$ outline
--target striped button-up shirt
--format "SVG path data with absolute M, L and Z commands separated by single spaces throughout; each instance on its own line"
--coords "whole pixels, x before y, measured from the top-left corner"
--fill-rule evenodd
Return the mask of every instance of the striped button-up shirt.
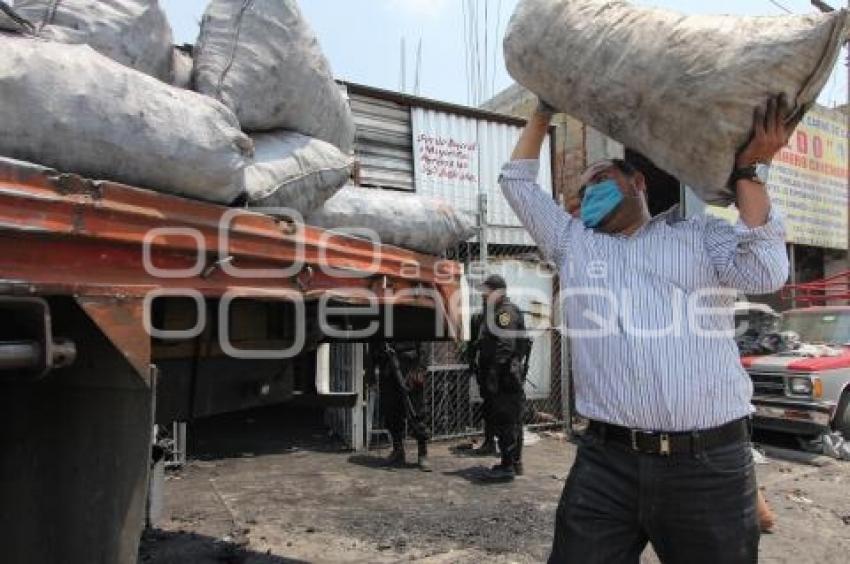
M 586 228 L 581 221 L 569 215 L 537 186 L 538 160 L 518 160 L 505 165 L 500 182 L 506 198 L 547 259 L 556 265 L 560 275 L 564 330 L 570 338 L 577 412 L 584 417 L 637 429 L 674 432 L 713 428 L 751 413 L 752 383 L 741 365 L 734 337 L 734 305 L 737 293 L 760 294 L 776 291 L 787 281 L 788 266 L 782 221 L 772 212 L 765 226 L 751 228 L 707 216 L 680 219 L 675 209 L 656 217 L 632 236 L 609 235 Z

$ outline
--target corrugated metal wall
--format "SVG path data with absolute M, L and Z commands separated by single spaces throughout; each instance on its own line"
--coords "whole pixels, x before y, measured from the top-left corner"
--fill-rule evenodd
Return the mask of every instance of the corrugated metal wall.
M 533 241 L 524 230 L 502 194 L 497 181 L 502 167 L 508 161 L 521 132 L 521 127 L 492 120 L 479 119 L 423 107 L 410 106 L 378 96 L 356 93 L 349 95 L 356 128 L 355 153 L 359 163 L 358 184 L 365 186 L 410 191 L 443 199 L 478 219 L 480 194 L 486 194 L 488 205 L 489 240 L 491 244 L 533 246 Z M 425 144 L 422 139 L 416 139 L 421 133 L 435 140 L 451 141 L 462 146 L 436 148 L 462 157 L 467 169 L 453 170 L 447 175 L 427 174 L 422 159 Z M 547 138 L 541 153 L 540 187 L 548 194 L 552 194 L 552 170 L 550 142 Z M 465 149 L 474 145 L 475 151 Z
M 481 173 L 479 190 L 487 195 L 489 228 L 488 239 L 491 244 L 530 245 L 534 244 L 502 193 L 498 180 L 503 165 L 508 162 L 522 131 L 521 127 L 495 122 L 479 121 L 480 161 Z M 548 195 L 552 194 L 552 175 L 550 139 L 546 138 L 541 152 L 538 182 L 542 190 Z
M 475 216 L 478 212 L 478 200 L 480 176 L 478 121 L 471 118 L 415 107 L 410 110 L 413 127 L 413 149 L 416 192 L 425 196 L 440 198 L 450 203 L 457 209 Z M 429 162 L 428 158 L 457 163 L 453 166 L 446 166 Z
M 498 181 L 502 166 L 508 161 L 522 131 L 518 126 L 492 121 L 476 119 L 414 106 L 411 111 L 413 136 L 414 172 L 416 191 L 420 194 L 442 198 L 452 204 L 458 209 L 477 216 L 479 212 L 479 194 L 486 194 L 489 243 L 494 244 L 532 246 L 533 242 L 503 196 Z M 541 170 L 538 181 L 542 190 L 552 195 L 550 140 L 546 139 L 541 154 Z M 425 156 L 436 154 L 450 163 L 437 171 Z M 463 174 L 469 166 L 469 175 Z M 458 159 L 464 161 L 459 166 Z M 474 146 L 475 150 L 467 150 Z
M 414 178 L 410 111 L 408 107 L 387 100 L 355 94 L 349 96 L 356 128 L 355 153 L 359 163 L 359 185 L 410 191 L 414 191 Z

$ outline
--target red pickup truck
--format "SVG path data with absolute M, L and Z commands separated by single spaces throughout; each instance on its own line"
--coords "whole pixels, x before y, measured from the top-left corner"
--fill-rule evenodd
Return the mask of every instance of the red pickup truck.
M 845 302 L 850 296 L 847 291 L 850 272 L 821 281 L 788 287 L 784 291 L 786 298 L 807 307 L 795 308 L 782 314 L 778 332 L 792 338 L 793 345 L 769 355 L 743 357 L 742 362 L 752 379 L 754 387 L 755 427 L 815 437 L 831 430 L 840 431 L 846 438 L 850 438 L 850 305 L 824 305 L 833 301 Z

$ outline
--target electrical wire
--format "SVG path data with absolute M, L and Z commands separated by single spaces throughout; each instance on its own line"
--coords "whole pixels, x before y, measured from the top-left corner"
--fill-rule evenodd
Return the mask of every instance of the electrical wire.
M 785 6 L 777 0 L 768 0 L 768 2 L 781 9 L 787 13 L 789 14 L 793 14 L 794 12 Z
M 484 7 L 484 37 L 485 35 L 484 43 L 485 47 L 484 50 L 484 68 L 483 91 L 482 99 L 477 106 L 482 102 L 488 98 L 489 74 L 488 76 L 489 66 L 489 7 L 490 3 L 485 0 Z
M 475 20 L 473 0 L 464 0 L 467 5 L 467 18 L 466 25 L 469 38 L 470 77 L 469 78 L 471 95 L 470 100 L 470 105 L 473 105 L 476 97 L 476 80 L 477 72 L 475 56 L 475 43 L 474 22 Z
M 501 37 L 501 20 L 502 0 L 498 0 L 497 9 L 495 38 L 496 38 L 493 50 L 493 69 L 491 81 L 491 89 L 490 87 L 491 96 L 495 94 L 495 88 L 497 69 L 497 65 L 499 46 L 498 38 Z
M 460 2 L 461 7 L 463 27 L 464 47 L 464 56 L 467 92 L 467 104 L 471 104 L 470 70 L 469 44 L 468 37 L 468 20 L 466 12 L 466 4 L 465 0 Z
M 480 98 L 481 76 L 480 53 L 480 27 L 478 21 L 478 9 L 479 7 L 478 0 L 471 0 L 472 13 L 471 20 L 471 24 L 473 31 L 473 59 L 475 72 L 474 73 L 474 84 L 473 105 L 477 105 Z

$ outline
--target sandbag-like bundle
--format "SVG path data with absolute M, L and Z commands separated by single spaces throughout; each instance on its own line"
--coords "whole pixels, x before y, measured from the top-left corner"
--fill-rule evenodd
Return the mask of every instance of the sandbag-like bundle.
M 192 74 L 193 68 L 193 60 L 191 52 L 191 46 L 176 46 L 173 48 L 172 69 L 172 75 L 171 84 L 177 87 L 187 89 L 191 89 Z
M 353 235 L 360 235 L 356 230 L 367 229 L 377 234 L 380 242 L 429 254 L 436 255 L 469 239 L 475 234 L 473 222 L 464 214 L 458 212 L 445 202 L 416 195 L 384 190 L 345 186 L 319 210 L 306 218 L 307 224 L 343 231 L 354 228 Z
M 252 142 L 240 130 L 235 116 L 219 102 L 193 92 L 175 88 L 149 76 L 119 64 L 84 45 L 70 45 L 0 33 L 0 138 L 0 155 L 42 164 L 64 172 L 71 172 L 98 179 L 111 180 L 214 202 L 229 203 L 242 193 L 243 171 L 252 154 Z
M 254 164 L 245 169 L 245 188 L 249 207 L 270 207 L 287 208 L 304 216 L 318 209 L 348 181 L 353 159 L 331 144 L 293 132 L 282 131 L 270 133 L 256 134 L 251 135 L 255 145 Z
M 171 81 L 172 47 L 172 32 L 166 16 L 156 0 L 16 0 L 15 10 L 34 25 L 39 36 L 48 39 L 65 43 L 88 44 L 96 50 L 118 62 L 167 82 Z
M 785 93 L 795 110 L 791 121 L 798 121 L 815 101 L 829 77 L 845 36 L 848 17 L 844 10 L 828 14 L 770 17 L 686 16 L 667 10 L 634 7 L 619 0 L 521 0 L 508 28 L 504 46 L 508 70 L 517 81 L 553 105 L 651 159 L 654 163 L 697 191 L 706 202 L 726 204 L 735 198 L 727 184 L 734 167 L 735 154 L 749 141 L 755 106 L 764 104 L 769 96 Z
M 329 64 L 322 52 L 314 33 L 304 18 L 295 0 L 212 0 L 203 18 L 195 52 L 194 84 L 197 91 L 220 100 L 233 109 L 245 131 L 264 131 L 276 129 L 288 129 L 329 142 L 348 154 L 353 147 L 354 127 L 349 106 L 333 78 Z

